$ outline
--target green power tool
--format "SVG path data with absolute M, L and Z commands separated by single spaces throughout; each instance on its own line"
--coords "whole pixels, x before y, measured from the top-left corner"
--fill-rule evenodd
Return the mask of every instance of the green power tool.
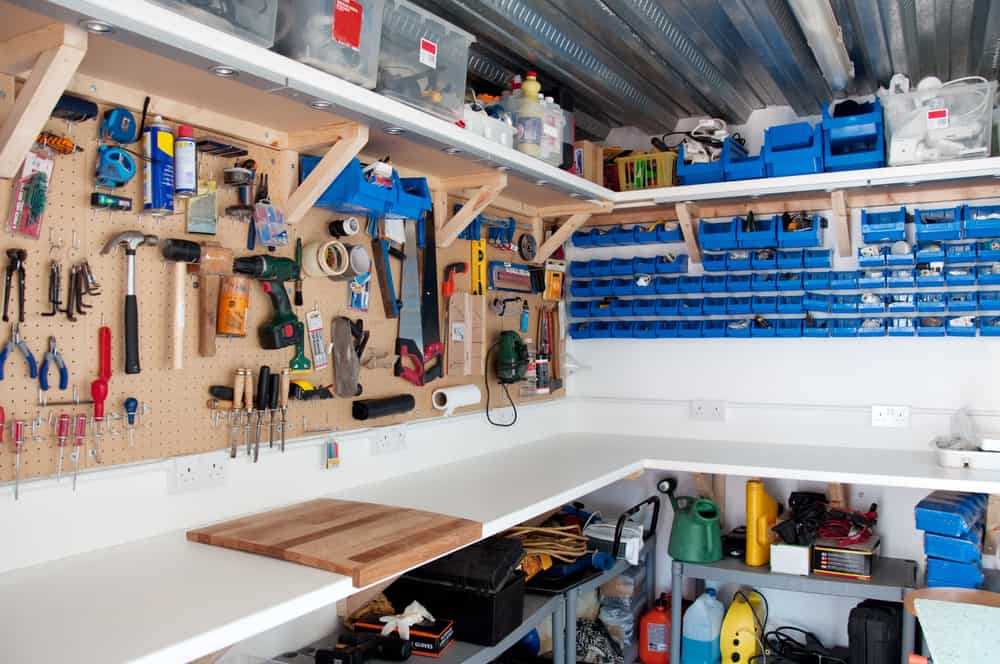
M 261 346 L 266 349 L 279 349 L 295 344 L 296 352 L 290 364 L 290 368 L 293 373 L 308 372 L 311 368 L 311 363 L 305 355 L 304 346 L 304 325 L 296 316 L 292 308 L 284 283 L 297 280 L 301 277 L 301 268 L 298 262 L 288 258 L 265 255 L 236 258 L 233 267 L 234 272 L 258 279 L 270 298 L 274 313 L 271 319 L 258 327 L 258 336 Z
M 524 380 L 528 362 L 528 355 L 526 346 L 518 333 L 514 331 L 508 330 L 501 332 L 498 342 L 496 360 L 496 374 L 499 382 L 503 384 L 511 384 Z

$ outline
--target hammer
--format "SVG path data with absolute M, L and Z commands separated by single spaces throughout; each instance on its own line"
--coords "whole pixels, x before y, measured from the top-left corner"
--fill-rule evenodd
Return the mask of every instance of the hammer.
M 138 336 L 138 315 L 137 298 L 135 288 L 135 254 L 137 248 L 144 245 L 155 246 L 158 242 L 158 236 L 144 234 L 138 231 L 127 231 L 114 236 L 108 240 L 102 249 L 100 254 L 108 254 L 120 246 L 124 247 L 127 261 L 127 280 L 125 302 L 125 373 L 130 374 L 140 374 L 140 366 Z

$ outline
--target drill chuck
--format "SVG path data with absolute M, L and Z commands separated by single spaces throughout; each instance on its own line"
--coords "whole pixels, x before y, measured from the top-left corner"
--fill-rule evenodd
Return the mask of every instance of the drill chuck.
M 250 256 L 248 257 L 242 257 L 234 259 L 233 271 L 241 274 L 245 274 L 254 278 L 258 278 L 264 275 L 267 267 L 266 262 L 266 258 L 262 256 Z

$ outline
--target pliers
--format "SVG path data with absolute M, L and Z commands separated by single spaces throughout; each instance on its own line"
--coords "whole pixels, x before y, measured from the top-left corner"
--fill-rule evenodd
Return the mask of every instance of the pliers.
M 13 349 L 15 345 L 25 358 L 29 368 L 29 374 L 32 379 L 38 378 L 38 370 L 35 358 L 28 347 L 27 343 L 22 338 L 19 331 L 19 324 L 16 323 L 12 325 L 11 338 L 0 352 L 0 381 L 4 378 L 3 372 L 7 357 Z
M 49 364 L 51 360 L 57 367 L 59 372 L 59 389 L 63 390 L 67 389 L 69 379 L 67 367 L 62 357 L 57 348 L 56 339 L 54 336 L 50 336 L 48 341 L 49 345 L 48 350 L 45 354 L 40 368 L 39 375 L 40 388 L 44 391 L 49 389 L 48 374 Z

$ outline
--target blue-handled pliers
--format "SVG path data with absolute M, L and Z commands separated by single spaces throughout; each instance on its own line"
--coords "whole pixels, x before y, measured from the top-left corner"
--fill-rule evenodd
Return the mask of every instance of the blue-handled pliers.
M 49 363 L 52 362 L 57 366 L 59 373 L 59 389 L 63 390 L 67 389 L 69 379 L 67 367 L 62 357 L 57 348 L 55 336 L 50 336 L 48 351 L 45 353 L 39 374 L 40 389 L 45 390 L 49 390 L 48 375 Z
M 0 380 L 4 379 L 4 367 L 8 356 L 15 346 L 19 349 L 28 364 L 30 377 L 34 379 L 38 377 L 38 370 L 35 358 L 28 347 L 26 342 L 22 338 L 19 331 L 19 324 L 15 323 L 12 327 L 10 339 L 0 352 Z

